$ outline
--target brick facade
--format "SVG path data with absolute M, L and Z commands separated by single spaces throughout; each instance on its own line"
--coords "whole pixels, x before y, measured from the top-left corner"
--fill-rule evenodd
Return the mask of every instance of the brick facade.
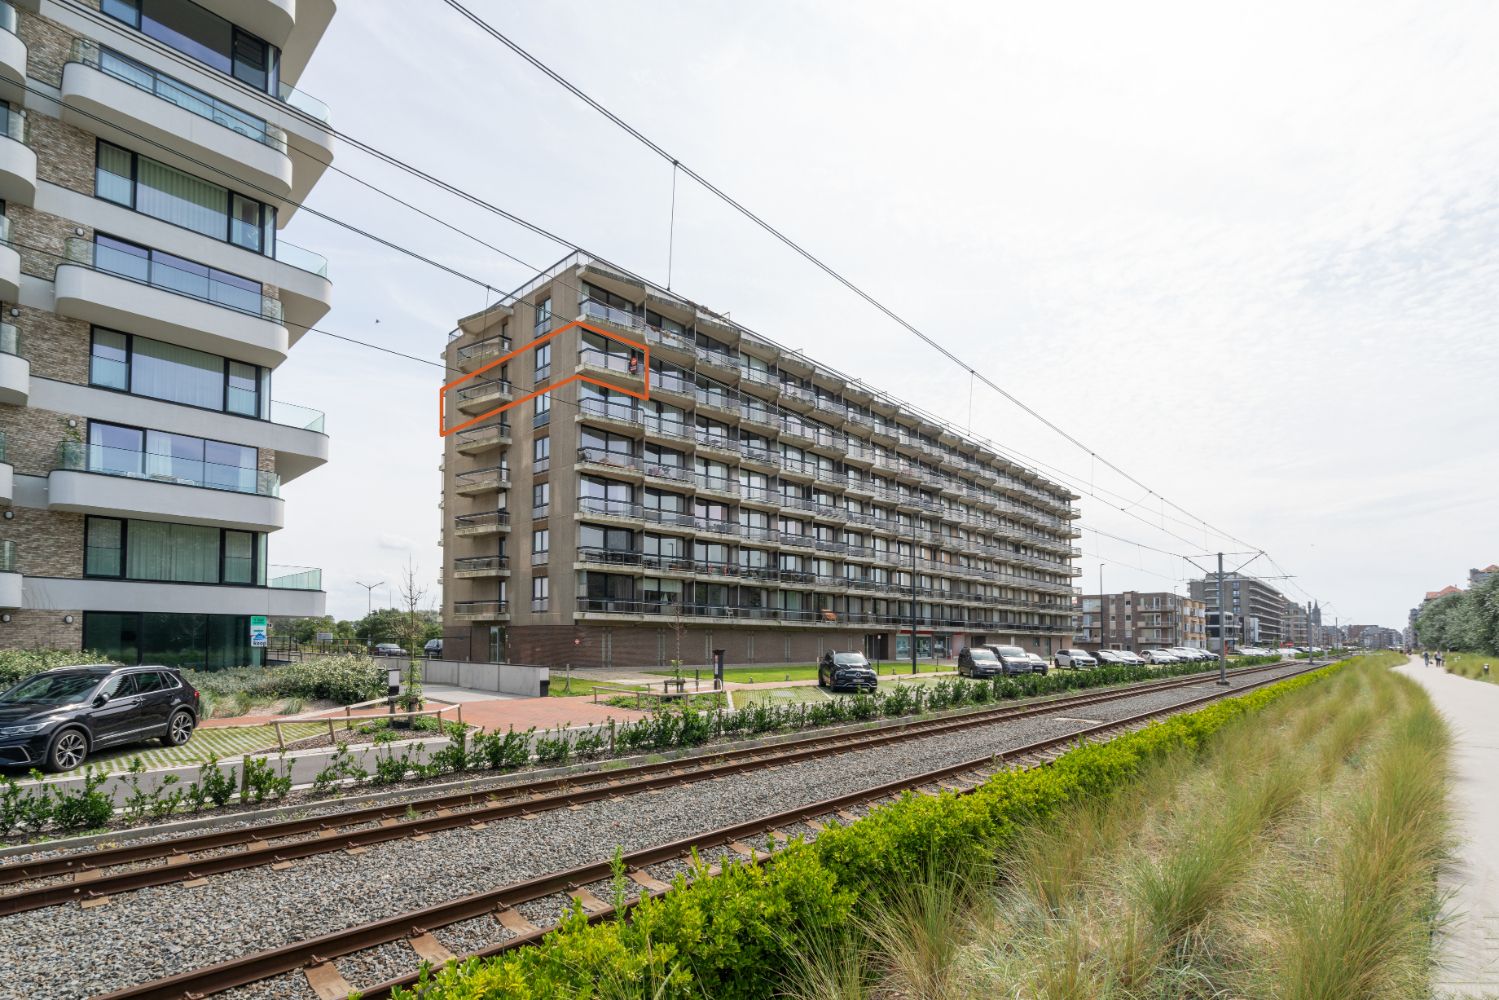
M 19 205 L 7 206 L 7 213 L 11 221 L 11 237 L 21 258 L 21 268 L 24 273 L 50 281 L 54 280 L 57 267 L 67 261 L 67 239 L 77 237 L 88 242 L 93 241 L 93 230 L 58 216 Z
M 84 321 L 65 318 L 48 311 L 19 306 L 20 315 L 13 318 L 22 342 L 22 352 L 29 362 L 32 375 L 77 384 L 89 384 L 90 324 Z
M 85 516 L 81 514 L 13 506 L 8 512 L 14 516 L 0 522 L 0 537 L 16 542 L 17 570 L 26 576 L 78 579 L 83 573 Z
M 60 88 L 63 68 L 71 54 L 73 35 L 55 22 L 21 8 L 18 13 L 17 35 L 27 44 L 27 72 L 30 77 Z M 84 0 L 85 5 L 98 10 L 98 0 Z
M 3 613 L 11 619 L 8 623 L 0 619 L 0 649 L 24 648 L 79 650 L 82 643 L 82 611 L 59 609 L 34 610 L 16 609 Z M 74 618 L 71 626 L 63 621 L 68 614 Z
M 56 118 L 43 115 L 29 115 L 27 130 L 28 144 L 36 151 L 38 160 L 38 181 L 47 181 L 76 192 L 92 196 L 95 190 L 96 142 L 95 137 Z
M 44 476 L 55 468 L 59 444 L 65 440 L 75 438 L 81 441 L 87 425 L 85 417 L 27 407 L 4 407 L 0 409 L 5 415 L 6 450 L 7 458 L 17 474 Z M 69 428 L 69 419 L 76 421 L 76 428 Z

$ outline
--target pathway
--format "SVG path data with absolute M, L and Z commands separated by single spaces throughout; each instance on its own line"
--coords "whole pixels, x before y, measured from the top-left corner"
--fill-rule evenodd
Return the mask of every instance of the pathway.
M 1436 996 L 1479 997 L 1499 994 L 1499 853 L 1494 852 L 1495 834 L 1499 829 L 1499 685 L 1467 679 L 1424 665 L 1414 656 L 1408 664 L 1395 669 L 1421 684 L 1451 726 L 1454 740 L 1452 796 L 1459 844 L 1453 869 L 1447 874 L 1442 887 L 1451 897 L 1446 910 L 1454 917 L 1440 942 L 1440 965 L 1434 985 Z

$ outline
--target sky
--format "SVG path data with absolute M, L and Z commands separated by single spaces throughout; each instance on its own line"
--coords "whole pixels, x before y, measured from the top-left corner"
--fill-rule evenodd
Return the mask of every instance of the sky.
M 1082 443 L 1081 448 L 980 383 L 682 176 L 672 197 L 672 168 L 439 1 L 345 0 L 298 85 L 329 104 L 338 129 L 655 281 L 671 287 L 761 333 L 992 440 L 1079 487 L 1085 590 L 1137 590 L 1179 590 L 1217 552 L 1274 582 L 1294 600 L 1318 599 L 1329 620 L 1399 626 L 1419 598 L 1499 558 L 1499 91 L 1499 4 L 1414 2 L 941 4 L 582 0 L 560 5 L 468 0 L 469 8 Z M 347 618 L 396 599 L 400 573 L 413 564 L 433 606 L 440 600 L 440 444 L 432 414 L 442 369 L 309 332 L 273 379 L 276 398 L 326 411 L 332 459 L 284 488 L 287 527 L 270 540 L 273 563 L 322 567 L 330 614 Z M 476 279 L 471 282 L 307 213 L 293 217 L 284 237 L 329 257 L 335 307 L 318 327 L 436 362 L 454 324 L 565 255 L 568 250 L 339 143 L 330 169 L 308 205 Z M 390 194 L 470 235 L 397 204 Z

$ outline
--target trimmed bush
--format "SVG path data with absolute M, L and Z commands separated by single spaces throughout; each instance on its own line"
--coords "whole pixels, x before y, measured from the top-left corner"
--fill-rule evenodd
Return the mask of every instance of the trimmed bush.
M 109 657 L 96 652 L 47 649 L 0 649 L 0 686 L 7 687 L 33 674 L 56 667 L 71 665 L 108 663 L 112 662 Z
M 538 1000 L 545 997 L 593 997 L 609 984 L 657 998 L 718 998 L 756 1000 L 777 996 L 807 943 L 858 914 L 860 901 L 938 866 L 942 871 L 992 861 L 1024 823 L 1046 818 L 1068 802 L 1113 793 L 1132 779 L 1146 764 L 1172 753 L 1193 752 L 1220 728 L 1342 668 L 1336 665 L 1148 726 L 1105 743 L 1085 744 L 1060 757 L 1051 767 L 998 773 L 970 795 L 908 796 L 848 826 L 832 825 L 811 844 L 793 843 L 767 865 L 729 864 L 720 876 L 678 885 L 660 900 L 643 900 L 628 920 L 589 925 L 578 910 L 539 945 L 489 959 L 451 965 L 425 977 L 418 992 L 396 990 L 396 1000 Z

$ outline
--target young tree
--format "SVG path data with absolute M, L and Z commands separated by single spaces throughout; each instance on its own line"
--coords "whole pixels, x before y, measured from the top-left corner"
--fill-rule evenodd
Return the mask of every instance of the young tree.
M 405 619 L 401 624 L 403 643 L 410 656 L 408 668 L 407 689 L 404 706 L 408 711 L 415 711 L 422 706 L 421 685 L 419 666 L 426 637 L 426 620 L 420 609 L 428 591 L 427 587 L 419 582 L 417 567 L 409 557 L 408 563 L 401 575 L 399 589 Z

